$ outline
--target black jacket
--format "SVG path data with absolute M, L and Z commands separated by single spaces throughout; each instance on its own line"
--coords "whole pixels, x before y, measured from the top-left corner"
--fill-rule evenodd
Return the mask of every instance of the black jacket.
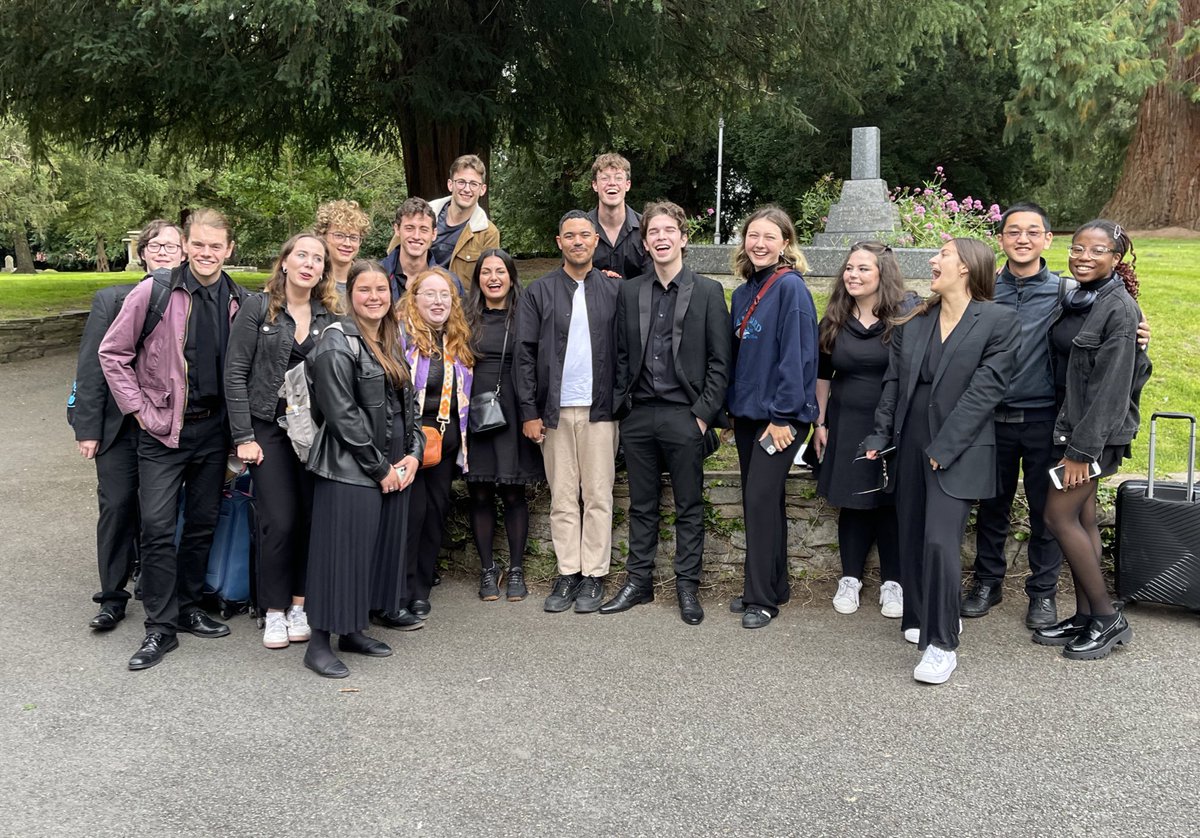
M 732 353 L 729 317 L 722 286 L 714 280 L 696 273 L 686 266 L 674 281 L 678 284 L 671 338 L 673 367 L 680 386 L 692 404 L 692 413 L 711 427 L 728 427 L 724 403 L 729 378 Z M 620 288 L 617 305 L 617 356 L 614 400 L 618 418 L 625 417 L 632 405 L 632 396 L 643 370 L 646 351 L 651 335 L 652 291 L 658 275 L 652 272 L 623 283 Z
M 112 397 L 99 362 L 98 349 L 104 336 L 120 309 L 125 297 L 135 287 L 132 283 L 98 289 L 93 298 L 91 308 L 81 339 L 77 366 L 72 423 L 76 441 L 100 440 L 97 454 L 102 454 L 111 446 L 125 426 L 126 418 Z M 137 425 L 130 419 L 132 427 Z
M 1073 343 L 1066 373 L 1066 394 L 1054 427 L 1054 445 L 1066 446 L 1066 459 L 1082 462 L 1097 461 L 1106 446 L 1128 444 L 1136 435 L 1140 421 L 1140 392 L 1151 374 L 1152 366 L 1146 351 L 1137 346 L 1137 328 L 1142 316 L 1137 305 L 1119 280 L 1102 286 Z M 1056 324 L 1063 314 L 1060 305 L 1053 319 Z M 1052 365 L 1058 361 L 1051 352 Z
M 225 397 L 234 445 L 255 441 L 251 416 L 267 422 L 274 420 L 281 386 L 288 366 L 296 323 L 285 307 L 280 310 L 274 322 L 266 322 L 266 315 L 269 301 L 266 293 L 248 296 L 233 322 L 226 354 Z M 325 328 L 337 318 L 318 300 L 314 298 L 311 302 L 311 335 L 314 341 L 318 339 Z
M 520 296 L 516 319 L 514 355 L 514 379 L 522 422 L 540 418 L 546 427 L 552 429 L 558 426 L 563 369 L 576 283 L 560 268 L 532 282 Z M 620 281 L 593 269 L 584 283 L 592 352 L 593 376 L 593 398 L 589 414 L 590 421 L 612 421 L 616 355 L 616 302 Z
M 928 417 L 931 442 L 924 453 L 940 465 L 936 473 L 942 490 L 958 499 L 987 499 L 996 495 L 998 487 L 993 414 L 1007 390 L 1014 370 L 1019 331 L 1015 312 L 994 303 L 971 301 L 945 345 L 932 384 Z M 883 449 L 890 444 L 899 446 L 911 401 L 930 341 L 937 338 L 940 304 L 892 331 L 889 366 L 883 380 L 883 390 L 875 415 L 875 432 L 862 443 L 860 451 Z M 894 480 L 887 489 L 895 490 Z
M 387 456 L 390 447 L 394 415 L 387 394 L 389 384 L 382 366 L 375 360 L 352 319 L 342 320 L 344 330 L 328 329 L 317 346 L 310 353 L 306 362 L 310 392 L 321 420 L 309 456 L 308 469 L 318 476 L 354 485 L 375 486 L 386 476 L 392 463 Z M 407 439 L 405 453 L 421 460 L 424 452 L 425 438 L 416 410 L 415 395 L 410 384 L 399 393 Z

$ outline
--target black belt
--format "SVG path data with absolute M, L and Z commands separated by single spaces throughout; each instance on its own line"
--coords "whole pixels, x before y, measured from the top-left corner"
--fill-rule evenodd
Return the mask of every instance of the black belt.
M 197 410 L 199 411 L 185 412 L 183 417 L 185 421 L 193 421 L 211 418 L 217 414 L 216 410 L 209 409 Z

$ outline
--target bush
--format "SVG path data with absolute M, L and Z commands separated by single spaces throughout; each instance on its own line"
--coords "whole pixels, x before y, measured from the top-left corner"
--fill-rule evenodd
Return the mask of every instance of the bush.
M 993 203 L 985 209 L 982 201 L 968 195 L 960 200 L 945 188 L 945 168 L 937 165 L 933 178 L 919 187 L 897 187 L 892 190 L 891 201 L 897 205 L 900 215 L 900 232 L 890 243 L 909 247 L 940 248 L 944 242 L 954 238 L 969 237 L 987 242 L 998 254 L 1001 249 L 999 240 L 993 233 L 992 226 L 1000 220 L 1001 212 L 999 206 Z
M 820 178 L 805 192 L 799 198 L 797 214 L 794 219 L 799 242 L 810 242 L 815 234 L 824 230 L 830 208 L 840 197 L 843 182 L 831 173 L 827 173 Z

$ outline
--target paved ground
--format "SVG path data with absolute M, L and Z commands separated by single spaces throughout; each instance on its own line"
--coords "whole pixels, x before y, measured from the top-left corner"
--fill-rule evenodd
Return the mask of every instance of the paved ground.
M 990 616 L 967 624 L 958 672 L 946 687 L 921 687 L 910 679 L 917 653 L 873 607 L 843 618 L 826 601 L 788 607 L 766 631 L 743 631 L 722 601 L 709 601 L 705 624 L 687 628 L 665 602 L 613 617 L 543 614 L 539 602 L 480 604 L 468 580 L 450 580 L 436 591 L 429 628 L 411 635 L 377 630 L 398 648 L 390 659 L 354 661 L 351 679 L 325 682 L 301 668 L 302 648 L 267 652 L 246 617 L 236 618 L 232 637 L 208 642 L 187 636 L 160 667 L 137 674 L 124 667 L 141 636 L 138 610 L 112 634 L 94 637 L 85 626 L 93 611 L 94 472 L 73 451 L 62 408 L 74 364 L 62 356 L 0 367 L 0 437 L 3 441 L 0 567 L 11 582 L 0 613 L 11 661 L 0 684 L 0 835 L 540 835 L 1151 836 L 1200 834 L 1198 622 L 1185 612 L 1139 607 L 1131 613 L 1137 641 L 1101 663 L 1073 663 L 1029 642 L 1017 590 Z

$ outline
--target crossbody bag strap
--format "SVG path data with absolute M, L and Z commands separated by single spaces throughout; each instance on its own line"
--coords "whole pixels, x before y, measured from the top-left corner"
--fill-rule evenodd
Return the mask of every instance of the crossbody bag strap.
M 743 337 L 746 326 L 753 313 L 765 295 L 780 277 L 794 269 L 786 265 L 781 267 L 766 280 L 760 290 L 755 296 L 752 302 L 735 331 L 736 336 L 739 340 Z
M 439 408 L 436 420 L 439 424 L 440 431 L 443 435 L 450 420 L 450 411 L 455 375 L 454 359 L 447 356 L 445 349 L 446 338 L 443 333 L 442 339 L 443 381 Z
M 505 332 L 496 387 L 495 388 L 495 394 L 499 396 L 501 389 L 501 385 L 503 373 L 503 367 L 506 354 L 507 344 L 509 336 L 509 327 L 506 321 Z

